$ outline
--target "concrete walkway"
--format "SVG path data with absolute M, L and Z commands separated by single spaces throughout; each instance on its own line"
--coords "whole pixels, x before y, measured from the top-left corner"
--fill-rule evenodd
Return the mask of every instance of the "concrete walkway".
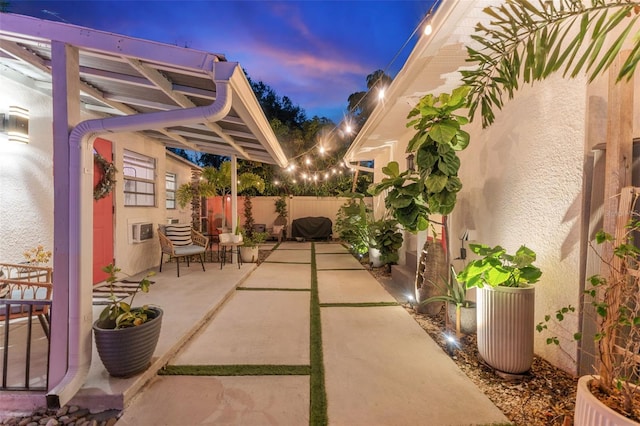
M 181 373 L 198 375 L 159 375 L 125 409 L 117 425 L 284 425 L 288 426 L 323 424 L 351 426 L 366 425 L 477 425 L 509 422 L 504 416 L 456 366 L 411 317 L 340 244 L 287 242 L 282 244 L 246 278 L 213 317 L 169 362 L 168 372 L 183 368 Z

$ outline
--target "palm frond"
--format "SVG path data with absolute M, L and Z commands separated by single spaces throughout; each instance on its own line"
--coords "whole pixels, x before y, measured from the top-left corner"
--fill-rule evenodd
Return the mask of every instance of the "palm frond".
M 607 70 L 629 40 L 631 44 L 630 52 L 616 79 L 629 78 L 635 70 L 640 59 L 640 32 L 636 26 L 640 13 L 640 1 L 614 0 L 575 0 L 539 1 L 535 5 L 527 0 L 507 0 L 503 5 L 485 8 L 483 12 L 491 18 L 490 24 L 479 23 L 472 38 L 477 45 L 467 47 L 467 62 L 472 64 L 473 68 L 461 71 L 463 83 L 471 87 L 468 105 L 470 119 L 474 117 L 479 107 L 484 128 L 490 125 L 495 121 L 495 109 L 501 109 L 505 101 L 504 97 L 512 98 L 520 82 L 531 83 L 543 79 L 563 69 L 563 75 L 572 78 L 585 73 L 590 82 Z

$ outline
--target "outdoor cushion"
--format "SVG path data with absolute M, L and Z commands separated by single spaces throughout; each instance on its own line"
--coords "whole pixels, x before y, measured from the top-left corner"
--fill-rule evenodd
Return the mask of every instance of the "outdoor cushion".
M 34 300 L 34 292 L 32 288 L 26 289 L 15 288 L 11 293 L 10 299 L 15 300 L 15 304 L 11 304 L 11 314 L 26 313 L 29 311 L 29 305 L 21 304 L 20 300 Z M 46 299 L 46 288 L 38 288 L 35 293 L 36 295 L 35 299 Z M 46 305 L 33 305 L 33 313 L 36 314 L 41 313 L 45 306 Z M 7 307 L 3 301 L 0 305 L 0 316 L 4 316 L 7 310 Z
M 166 233 L 165 234 L 168 239 L 172 242 L 174 246 L 188 246 L 193 244 L 191 237 L 191 224 L 175 224 L 173 225 L 167 225 L 165 229 Z
M 179 246 L 174 248 L 175 255 L 189 255 L 202 253 L 205 251 L 205 247 L 200 246 L 191 244 L 192 245 L 183 246 Z

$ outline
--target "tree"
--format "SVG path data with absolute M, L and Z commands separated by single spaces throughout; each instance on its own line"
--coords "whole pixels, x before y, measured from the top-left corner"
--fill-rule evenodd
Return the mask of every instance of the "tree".
M 511 100 L 522 79 L 527 84 L 544 79 L 553 73 L 562 70 L 564 76 L 575 77 L 582 72 L 587 73 L 590 81 L 609 68 L 627 40 L 632 40 L 631 54 L 620 69 L 618 80 L 631 77 L 640 59 L 640 38 L 632 32 L 640 14 L 640 2 L 613 0 L 566 0 L 542 2 L 536 7 L 526 0 L 511 0 L 500 6 L 486 8 L 484 12 L 493 18 L 489 26 L 478 24 L 473 39 L 482 45 L 482 49 L 467 48 L 472 69 L 462 71 L 464 83 L 471 87 L 469 102 L 469 117 L 472 118 L 480 107 L 483 128 L 491 125 L 495 118 L 493 110 L 502 108 L 505 94 Z M 615 31 L 621 31 L 611 44 L 606 44 L 605 39 Z M 574 35 L 570 34 L 572 30 L 578 32 Z
M 348 96 L 348 109 L 353 116 L 355 120 L 354 124 L 360 127 L 364 124 L 375 108 L 378 100 L 378 91 L 383 90 L 389 86 L 393 79 L 382 70 L 377 70 L 366 77 L 367 87 L 367 91 L 355 92 Z

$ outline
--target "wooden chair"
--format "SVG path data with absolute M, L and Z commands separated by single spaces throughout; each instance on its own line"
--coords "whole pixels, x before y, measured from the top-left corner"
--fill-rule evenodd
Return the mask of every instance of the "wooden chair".
M 50 321 L 49 315 L 53 289 L 52 278 L 52 268 L 48 267 L 23 264 L 0 263 L 0 321 L 6 322 L 14 319 L 25 318 L 34 315 L 38 318 L 47 338 L 49 337 Z M 50 303 L 43 304 L 33 303 L 37 301 L 45 301 Z M 25 304 L 20 301 L 30 302 Z
M 160 271 L 162 273 L 162 266 L 165 254 L 169 255 L 169 259 L 176 258 L 177 266 L 177 276 L 179 277 L 180 271 L 179 266 L 181 257 L 186 258 L 187 266 L 190 267 L 190 257 L 194 255 L 199 255 L 203 271 L 205 271 L 204 258 L 208 245 L 209 239 L 189 226 L 180 224 L 176 225 L 161 225 L 158 229 L 158 234 L 161 248 Z

